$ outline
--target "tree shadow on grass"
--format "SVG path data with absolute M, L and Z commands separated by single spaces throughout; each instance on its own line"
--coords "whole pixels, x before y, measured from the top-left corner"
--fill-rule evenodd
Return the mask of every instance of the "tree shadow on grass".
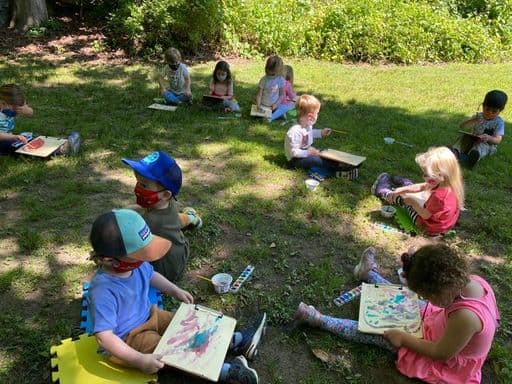
M 183 283 L 208 304 L 235 315 L 244 326 L 257 310 L 267 310 L 276 336 L 263 345 L 261 360 L 254 364 L 265 382 L 281 371 L 287 373 L 288 382 L 298 382 L 320 367 L 304 347 L 300 355 L 302 365 L 313 367 L 293 372 L 293 353 L 275 363 L 269 362 L 279 348 L 294 350 L 294 343 L 278 328 L 290 319 L 298 302 L 303 299 L 334 315 L 355 318 L 350 310 L 335 308 L 331 302 L 340 290 L 357 285 L 350 272 L 361 251 L 375 240 L 370 220 L 360 213 L 375 210 L 376 200 L 368 197 L 370 185 L 377 174 L 386 170 L 414 177 L 420 176 L 413 155 L 439 143 L 436 137 L 446 137 L 445 130 L 464 117 L 434 111 L 414 115 L 403 109 L 362 103 L 343 104 L 317 93 L 320 98 L 325 98 L 318 125 L 339 127 L 350 133 L 346 137 L 332 136 L 322 141 L 321 145 L 367 156 L 359 180 L 355 182 L 333 179 L 325 181 L 316 195 L 307 193 L 303 185 L 304 172 L 285 169 L 283 138 L 286 127 L 249 118 L 245 112 L 240 119 L 219 121 L 217 113 L 204 113 L 197 104 L 169 113 L 148 110 L 146 106 L 156 94 L 147 70 L 141 67 L 74 68 L 71 73 L 76 79 L 45 85 L 58 70 L 50 66 L 41 68 L 28 63 L 10 69 L 6 78 L 17 79 L 19 74 L 26 84 L 39 83 L 29 90 L 29 103 L 35 108 L 36 118 L 18 120 L 19 129 L 61 136 L 72 130 L 80 131 L 84 139 L 83 149 L 77 158 L 64 158 L 47 161 L 1 158 L 6 170 L 0 177 L 2 216 L 0 242 L 9 246 L 9 259 L 0 273 L 0 293 L 10 309 L 0 317 L 3 325 L 15 323 L 16 327 L 7 330 L 23 336 L 14 338 L 2 352 L 9 354 L 9 368 L 2 374 L 6 381 L 39 382 L 41 376 L 49 378 L 48 346 L 59 339 L 76 335 L 80 304 L 71 294 L 79 289 L 83 277 L 94 270 L 87 263 L 87 238 L 91 223 L 98 214 L 133 201 L 133 177 L 120 161 L 122 157 L 139 157 L 159 147 L 173 154 L 184 169 L 185 183 L 178 197 L 181 204 L 193 203 L 203 217 L 205 228 L 189 234 L 194 254 L 191 262 L 197 269 L 207 267 L 237 275 L 249 262 L 256 265 L 255 275 L 245 291 L 224 301 L 212 295 L 208 286 Z M 496 219 L 463 221 L 455 246 L 479 248 L 480 252 L 498 258 L 508 239 L 493 232 L 495 226 L 505 224 Z M 351 350 L 354 367 L 364 366 L 363 377 L 374 377 L 380 372 L 379 363 L 389 366 L 390 358 L 376 354 L 374 367 L 364 365 L 366 349 L 338 341 L 327 335 L 314 331 L 308 340 L 327 347 L 340 343 Z M 385 275 L 394 276 L 396 244 L 379 244 Z M 237 84 L 237 95 L 246 112 L 255 97 L 255 85 L 241 82 Z M 192 93 L 199 96 L 209 82 L 209 75 L 196 74 Z M 399 137 L 415 146 L 412 150 L 398 145 L 388 146 L 381 139 L 386 136 Z M 487 181 L 470 172 L 468 183 L 489 189 Z M 490 169 L 502 161 L 510 165 L 510 154 L 499 159 L 489 159 L 483 170 Z M 498 240 L 493 244 L 483 237 L 474 238 L 472 234 L 476 227 Z M 391 382 L 411 382 L 395 373 L 389 373 Z M 338 380 L 344 375 L 328 370 L 326 380 Z M 31 370 L 26 369 L 29 357 L 21 353 L 29 348 Z M 494 189 L 506 184 L 506 180 L 497 180 Z M 43 272 L 33 274 L 33 263 Z M 61 252 L 69 252 L 76 260 L 63 256 Z M 294 342 L 305 343 L 300 334 Z

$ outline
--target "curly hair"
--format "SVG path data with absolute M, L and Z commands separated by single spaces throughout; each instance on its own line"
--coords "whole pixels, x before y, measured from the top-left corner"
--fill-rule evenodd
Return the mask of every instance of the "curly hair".
M 443 295 L 447 290 L 462 289 L 466 286 L 469 281 L 470 269 L 467 260 L 445 244 L 432 244 L 421 247 L 413 254 L 403 254 L 401 258 L 403 263 L 404 276 L 407 280 L 408 287 L 412 290 L 428 297 Z

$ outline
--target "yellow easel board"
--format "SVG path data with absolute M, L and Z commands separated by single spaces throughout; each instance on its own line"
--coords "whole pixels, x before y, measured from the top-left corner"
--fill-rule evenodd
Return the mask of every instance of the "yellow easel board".
M 371 284 L 363 283 L 361 293 L 358 327 L 359 332 L 378 334 L 383 334 L 386 330 L 397 329 L 411 334 L 417 337 L 422 337 L 422 320 L 420 314 L 418 295 L 404 286 L 389 284 Z
M 332 149 L 326 149 L 321 151 L 319 156 L 323 158 L 342 163 L 347 164 L 354 166 L 358 166 L 359 165 L 366 160 L 366 157 L 355 155 L 340 151 Z
M 174 112 L 177 108 L 177 106 L 167 105 L 155 103 L 149 105 L 148 108 L 158 110 L 162 110 Z
M 32 140 L 15 151 L 15 152 L 20 154 L 41 157 L 47 157 L 57 150 L 57 149 L 68 140 L 64 139 L 60 139 L 55 137 L 43 136 L 39 136 Z
M 182 303 L 153 353 L 163 355 L 161 361 L 168 365 L 199 377 L 212 381 L 217 382 L 219 378 L 221 369 L 236 325 L 236 320 L 211 309 L 195 304 L 188 304 Z
M 50 352 L 52 356 L 51 361 L 52 368 L 57 370 L 52 372 L 52 382 L 58 382 L 61 384 L 80 384 L 84 383 L 91 384 L 142 384 L 157 380 L 157 375 L 148 375 L 136 369 L 118 366 L 112 363 L 97 353 L 98 345 L 94 336 L 88 336 L 82 333 L 78 340 L 64 339 L 60 345 L 51 347 Z
M 262 106 L 258 109 L 257 105 L 253 104 L 251 107 L 251 111 L 250 115 L 252 116 L 259 117 L 270 118 L 272 114 L 272 110 L 270 108 Z

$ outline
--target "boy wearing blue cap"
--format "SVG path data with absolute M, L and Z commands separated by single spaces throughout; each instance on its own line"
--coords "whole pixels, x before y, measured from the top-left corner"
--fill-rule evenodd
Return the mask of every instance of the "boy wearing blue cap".
M 150 286 L 184 303 L 193 303 L 194 299 L 190 293 L 178 287 L 153 269 L 152 265 L 144 261 L 153 261 L 162 257 L 171 248 L 171 242 L 152 233 L 143 218 L 137 212 L 127 209 L 116 209 L 98 216 L 91 227 L 90 240 L 92 246 L 91 259 L 98 265 L 98 269 L 91 280 L 88 299 L 92 316 L 93 332 L 101 349 L 113 363 L 135 367 L 148 374 L 155 373 L 164 366 L 159 356 L 152 353 L 172 319 L 173 313 L 165 311 L 151 305 L 148 296 Z M 221 370 L 220 380 L 229 383 L 258 384 L 258 376 L 255 370 L 248 367 L 246 357 L 251 359 L 257 354 L 257 348 L 266 327 L 266 314 L 262 313 L 251 328 L 234 333 L 230 347 L 231 351 L 239 355 L 230 363 L 225 362 Z
M 152 262 L 153 268 L 171 281 L 175 282 L 181 279 L 190 253 L 189 243 L 182 230 L 186 228 L 198 228 L 202 226 L 202 221 L 193 208 L 185 207 L 183 213 L 179 213 L 176 204 L 175 199 L 180 190 L 182 183 L 182 173 L 180 167 L 173 158 L 163 151 L 154 151 L 140 160 L 133 160 L 123 159 L 122 161 L 133 169 L 137 182 L 134 190 L 137 200 L 137 204 L 145 208 L 144 217 L 152 232 L 171 241 L 173 245 L 163 258 Z

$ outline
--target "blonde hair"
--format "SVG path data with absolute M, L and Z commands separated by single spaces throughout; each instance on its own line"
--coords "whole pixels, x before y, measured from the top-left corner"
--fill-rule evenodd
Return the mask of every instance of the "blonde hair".
M 171 47 L 172 48 L 168 48 L 164 53 L 165 59 L 168 64 L 179 62 L 181 61 L 181 55 L 179 51 L 175 48 Z
M 320 109 L 321 104 L 319 100 L 315 96 L 311 95 L 303 94 L 298 98 L 296 102 L 297 118 L 299 119 L 304 116 L 315 111 Z
M 459 164 L 453 152 L 448 147 L 430 147 L 427 152 L 416 155 L 415 161 L 424 172 L 441 179 L 440 185 L 450 187 L 455 194 L 458 200 L 459 209 L 464 209 L 464 189 L 462 177 L 462 172 Z
M 273 75 L 281 75 L 283 72 L 283 62 L 281 58 L 277 55 L 271 55 L 267 60 L 265 66 L 265 71 L 266 75 L 270 76 Z
M 25 97 L 22 90 L 18 85 L 14 84 L 8 84 L 0 86 L 0 100 L 1 100 L 8 104 L 16 106 L 23 106 L 25 103 Z
M 285 65 L 284 68 L 285 79 L 289 81 L 292 85 L 294 80 L 294 75 L 293 68 L 289 65 Z

